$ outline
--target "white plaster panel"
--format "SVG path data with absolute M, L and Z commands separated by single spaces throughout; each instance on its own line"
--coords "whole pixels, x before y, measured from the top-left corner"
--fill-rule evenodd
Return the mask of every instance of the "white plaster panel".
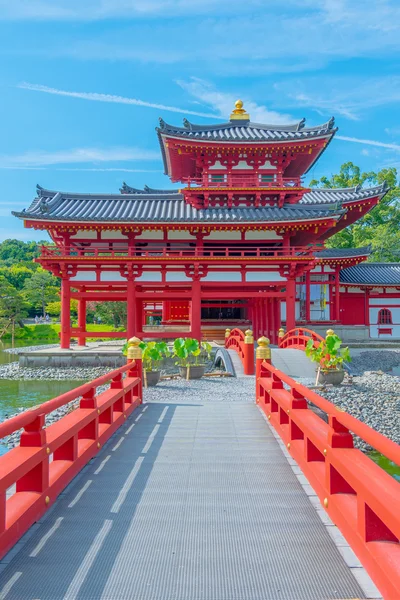
M 111 231 L 101 231 L 101 239 L 103 240 L 114 239 L 118 239 L 127 240 L 127 236 L 120 231 L 113 231 L 109 230 Z
M 230 271 L 221 272 L 209 272 L 201 281 L 232 282 L 241 282 L 241 272 L 228 272 Z
M 70 278 L 70 281 L 96 281 L 96 272 L 94 271 L 78 271 L 76 275 L 76 276 Z
M 370 324 L 377 324 L 378 318 L 378 314 L 381 309 L 386 307 L 381 307 L 377 308 L 370 308 L 369 311 L 370 320 Z M 392 314 L 392 323 L 395 324 L 399 324 L 400 326 L 400 307 L 398 308 L 392 308 L 388 307 Z M 386 326 L 382 324 L 382 328 Z M 387 326 L 389 327 L 389 323 Z
M 227 168 L 226 166 L 222 165 L 220 161 L 219 160 L 215 162 L 215 164 L 209 167 L 209 170 L 226 170 Z
M 245 239 L 248 240 L 281 240 L 283 236 L 277 235 L 276 231 L 270 230 L 266 231 L 246 231 L 245 234 Z
M 232 171 L 235 170 L 253 170 L 253 168 L 252 166 L 247 164 L 246 161 L 242 160 L 237 164 L 238 165 L 232 167 Z
M 388 298 L 384 296 L 383 294 L 381 298 L 370 298 L 369 301 L 369 305 L 371 306 L 378 305 L 381 307 L 389 307 L 395 305 L 400 305 L 400 295 L 396 298 Z
M 172 231 L 168 231 L 168 238 L 169 240 L 180 239 L 186 239 L 190 240 L 195 241 L 196 238 L 189 232 L 188 231 L 184 231 L 170 230 Z
M 209 236 L 208 236 L 204 238 L 205 242 L 207 242 L 210 240 L 241 240 L 241 232 L 239 231 L 212 231 Z
M 154 231 L 144 230 L 138 235 L 137 235 L 135 239 L 143 239 L 141 238 L 150 239 L 163 240 L 164 235 L 162 231 Z
M 347 289 L 347 293 L 365 293 L 365 290 L 361 288 L 354 287 L 350 287 Z
M 375 324 L 370 326 L 370 337 L 374 339 L 394 339 L 392 338 L 400 339 L 400 324 L 396 325 L 389 325 L 385 326 L 392 329 L 392 334 L 378 334 L 378 325 Z M 383 324 L 381 327 L 385 327 Z
M 187 276 L 184 272 L 171 272 L 167 271 L 166 274 L 166 281 L 169 282 L 184 282 L 191 281 L 191 278 Z
M 100 276 L 100 280 L 103 281 L 126 281 L 126 278 L 121 275 L 119 271 L 114 271 L 110 272 L 106 271 L 105 272 L 101 272 Z
M 265 282 L 275 282 L 285 281 L 286 283 L 286 278 L 282 277 L 279 273 L 275 272 L 265 271 L 251 271 L 246 273 L 246 281 L 251 282 L 258 282 L 256 281 Z
M 268 160 L 266 160 L 266 162 L 258 168 L 261 170 L 261 169 L 276 170 L 277 168 L 276 166 L 272 165 L 270 161 Z
M 141 276 L 136 278 L 137 283 L 138 282 L 161 282 L 162 280 L 162 276 L 160 272 L 143 272 Z
M 80 238 L 91 239 L 96 239 L 97 237 L 97 233 L 96 231 L 86 230 L 78 230 L 75 234 L 71 236 L 71 239 L 77 238 L 82 239 Z

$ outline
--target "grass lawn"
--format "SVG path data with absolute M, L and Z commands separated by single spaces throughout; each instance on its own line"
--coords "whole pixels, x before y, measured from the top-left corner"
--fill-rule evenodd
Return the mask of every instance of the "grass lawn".
M 15 330 L 15 340 L 21 340 L 29 342 L 42 342 L 57 343 L 59 340 L 59 333 L 61 329 L 61 325 L 57 323 L 55 324 L 49 324 L 27 325 L 21 328 L 20 327 Z M 123 331 L 125 328 L 115 328 L 111 325 L 103 324 L 86 324 L 87 331 L 99 332 Z M 7 332 L 2 338 L 4 340 L 11 340 L 11 332 Z M 87 338 L 87 341 L 98 341 L 102 338 Z M 77 327 L 77 323 L 73 322 L 73 327 Z M 120 339 L 126 339 L 123 334 Z

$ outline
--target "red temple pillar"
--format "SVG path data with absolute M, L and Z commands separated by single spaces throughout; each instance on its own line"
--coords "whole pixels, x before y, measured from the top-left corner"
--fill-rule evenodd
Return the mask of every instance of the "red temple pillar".
M 286 325 L 287 331 L 291 330 L 291 329 L 295 328 L 296 324 L 295 317 L 295 310 L 296 288 L 296 281 L 292 278 L 288 278 L 286 288 Z
M 142 338 L 143 327 L 143 323 L 144 307 L 144 303 L 142 299 L 135 296 L 135 303 L 134 301 L 135 311 L 134 321 L 135 325 L 135 331 L 134 335 Z
M 192 293 L 190 311 L 190 326 L 191 336 L 195 339 L 201 341 L 201 287 L 200 280 L 194 279 L 192 283 Z
M 275 318 L 276 312 L 275 308 L 276 304 L 276 300 L 277 299 L 273 298 L 270 300 L 271 308 L 271 312 L 270 310 L 271 317 L 270 334 L 269 338 L 270 338 L 271 343 L 275 343 L 275 337 L 276 329 Z
M 335 319 L 336 321 L 340 321 L 340 267 L 336 265 L 335 274 Z
M 280 329 L 281 325 L 281 301 L 280 299 L 276 299 L 275 306 L 275 326 L 274 339 L 274 343 L 278 343 L 278 330 Z
M 305 297 L 306 307 L 306 313 L 305 315 L 306 321 L 308 324 L 311 320 L 311 292 L 310 294 L 311 288 L 311 276 L 309 271 L 307 271 L 305 277 L 306 293 Z
M 61 344 L 61 348 L 66 349 L 70 349 L 71 325 L 70 302 L 71 297 L 70 286 L 69 281 L 67 277 L 62 277 L 61 282 L 61 334 L 60 338 Z
M 136 306 L 136 290 L 135 281 L 130 277 L 127 284 L 127 338 L 129 339 L 136 335 L 136 324 L 135 320 Z
M 263 336 L 265 335 L 265 320 L 266 322 L 265 315 L 265 303 L 264 299 L 260 299 L 259 302 L 259 315 L 260 331 L 260 335 Z
M 86 300 L 82 299 L 78 299 L 78 324 L 79 332 L 82 333 L 86 332 Z M 85 336 L 79 335 L 78 338 L 78 345 L 85 346 L 86 340 Z

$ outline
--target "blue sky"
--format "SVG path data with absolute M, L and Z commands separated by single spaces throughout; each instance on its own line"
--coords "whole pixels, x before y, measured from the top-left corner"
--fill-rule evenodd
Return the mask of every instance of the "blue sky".
M 286 0 L 241 0 L 0 0 L 0 97 L 1 107 L 0 170 L 2 195 L 0 199 L 0 238 L 43 239 L 45 234 L 23 229 L 23 225 L 9 213 L 27 206 L 35 195 L 35 185 L 64 191 L 117 192 L 123 180 L 133 186 L 172 187 L 163 171 L 155 130 L 159 116 L 172 123 L 181 123 L 184 117 L 198 124 L 228 119 L 235 99 L 242 98 L 253 121 L 285 124 L 306 117 L 308 124 L 319 124 L 334 115 L 340 132 L 309 175 L 318 177 L 336 172 L 342 163 L 351 159 L 365 171 L 400 165 L 400 40 L 400 3 L 395 0 Z

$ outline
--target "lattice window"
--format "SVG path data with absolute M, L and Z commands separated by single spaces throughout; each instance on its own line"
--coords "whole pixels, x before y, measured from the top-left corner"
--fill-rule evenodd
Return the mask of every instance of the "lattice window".
M 225 175 L 223 174 L 214 174 L 210 176 L 210 181 L 214 183 L 223 183 L 225 180 Z
M 275 180 L 275 175 L 272 175 L 264 174 L 262 175 L 261 176 L 261 182 L 265 183 L 270 182 L 274 182 Z
M 384 308 L 378 311 L 378 324 L 381 325 L 385 325 L 392 324 L 392 314 L 390 310 L 386 308 Z

